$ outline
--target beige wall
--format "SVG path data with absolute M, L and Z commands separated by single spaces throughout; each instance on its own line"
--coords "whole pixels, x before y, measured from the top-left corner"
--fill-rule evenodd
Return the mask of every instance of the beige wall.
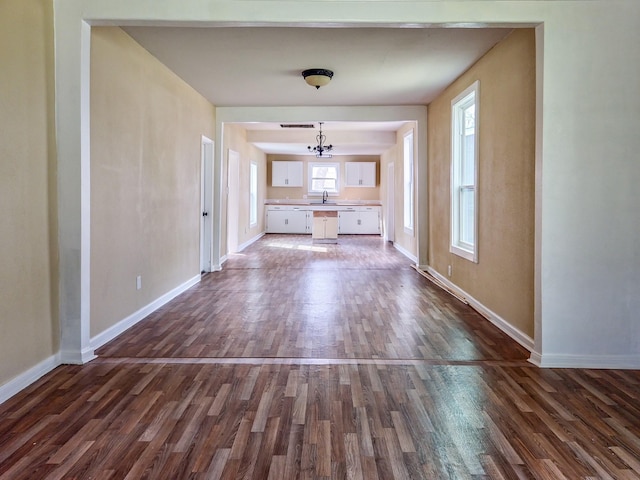
M 264 232 L 264 203 L 266 191 L 267 155 L 246 140 L 246 130 L 238 125 L 226 124 L 224 128 L 224 145 L 225 149 L 223 171 L 223 178 L 228 178 L 228 149 L 238 152 L 240 161 L 239 168 L 239 190 L 238 245 L 245 243 Z M 258 198 L 257 225 L 250 227 L 249 199 L 250 193 L 250 162 L 255 162 L 258 167 Z M 227 253 L 227 207 L 226 202 L 223 206 L 223 222 L 222 253 Z
M 395 245 L 413 256 L 417 256 L 417 221 L 426 221 L 420 217 L 419 205 L 415 203 L 414 233 L 405 231 L 403 222 L 404 218 L 404 136 L 413 129 L 414 133 L 414 164 L 417 164 L 417 128 L 415 123 L 407 123 L 396 132 L 396 145 L 390 149 L 381 156 L 381 199 L 384 205 L 383 214 L 385 233 L 388 227 L 388 212 L 387 198 L 389 186 L 388 166 L 393 163 L 394 179 L 393 185 L 394 195 L 394 227 L 393 235 L 385 234 L 385 238 L 392 238 Z
M 336 198 L 343 200 L 380 200 L 380 157 L 376 156 L 359 156 L 341 155 L 332 157 L 329 162 L 340 164 L 340 171 L 341 181 L 339 187 L 339 194 Z M 307 155 L 268 155 L 267 178 L 267 199 L 301 199 L 308 194 L 308 163 L 318 161 L 315 157 Z M 275 160 L 288 160 L 303 161 L 303 187 L 272 187 L 271 164 Z M 345 169 L 344 164 L 347 162 L 376 162 L 377 180 L 375 188 L 363 187 L 344 187 L 344 181 Z
M 0 224 L 0 263 L 2 271 L 0 278 L 0 386 L 21 373 L 54 355 L 59 350 L 59 329 L 57 309 L 57 239 L 55 181 L 55 144 L 53 126 L 54 73 L 53 68 L 53 23 L 52 2 L 44 0 L 1 0 L 0 7 L 0 200 L 3 218 Z
M 214 107 L 118 28 L 103 27 L 92 29 L 91 96 L 91 337 L 95 336 L 199 273 L 200 188 L 201 134 L 214 139 L 215 123 Z M 136 278 L 142 275 L 142 290 L 136 290 Z
M 428 108 L 428 165 L 430 234 L 429 251 L 429 264 L 446 277 L 448 265 L 452 266 L 451 281 L 516 328 L 532 338 L 534 334 L 534 224 L 535 58 L 534 30 L 523 29 L 516 31 L 484 56 L 481 60 L 449 87 Z M 450 192 L 451 100 L 476 80 L 480 80 L 479 161 L 479 233 L 478 238 L 479 262 L 475 264 L 449 252 L 450 232 Z

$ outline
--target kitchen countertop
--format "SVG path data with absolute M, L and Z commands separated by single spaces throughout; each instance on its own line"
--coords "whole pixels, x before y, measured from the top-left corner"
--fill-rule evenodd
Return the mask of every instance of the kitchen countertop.
M 323 204 L 322 201 L 296 200 L 284 199 L 269 199 L 264 202 L 265 205 L 301 206 L 320 207 L 325 208 L 335 206 L 381 206 L 381 202 L 378 200 L 345 200 L 335 199 Z

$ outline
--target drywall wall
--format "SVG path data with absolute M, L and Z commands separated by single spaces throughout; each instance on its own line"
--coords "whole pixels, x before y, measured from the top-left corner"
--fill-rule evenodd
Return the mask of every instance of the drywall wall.
M 199 274 L 200 185 L 201 135 L 213 138 L 215 126 L 215 111 L 212 105 L 158 61 L 120 29 L 115 27 L 92 28 L 91 70 L 91 336 L 95 336 L 168 292 Z M 136 280 L 139 275 L 142 286 L 138 290 Z
M 267 155 L 253 145 L 247 142 L 247 133 L 245 129 L 237 125 L 225 124 L 223 146 L 225 153 L 224 170 L 226 179 L 228 174 L 228 150 L 231 149 L 239 154 L 239 190 L 238 195 L 239 203 L 237 229 L 237 245 L 241 246 L 264 232 L 264 203 L 266 191 L 267 161 Z M 249 207 L 250 197 L 250 168 L 251 162 L 255 162 L 258 168 L 257 225 L 250 226 L 250 211 Z M 228 254 L 226 228 L 222 243 L 224 251 Z M 223 212 L 223 219 L 227 219 L 226 203 Z M 228 221 L 225 225 L 228 229 Z
M 535 142 L 535 32 L 531 29 L 518 29 L 496 46 L 443 92 L 428 108 L 428 168 L 429 190 L 429 263 L 431 267 L 530 338 L 534 337 L 534 244 Z M 451 101 L 475 81 L 480 81 L 479 96 L 478 217 L 478 264 L 450 253 L 451 153 Z
M 335 197 L 342 200 L 380 200 L 380 157 L 376 156 L 336 155 L 325 161 L 339 164 L 340 171 L 339 194 Z M 306 196 L 310 200 L 312 197 L 308 195 L 308 163 L 320 161 L 313 156 L 305 155 L 268 155 L 267 170 L 267 199 L 302 199 Z M 303 187 L 272 187 L 271 162 L 277 160 L 303 161 Z M 346 187 L 344 184 L 345 168 L 344 164 L 347 162 L 363 162 L 376 162 L 376 177 L 377 179 L 375 187 Z M 313 195 L 313 199 L 319 199 L 320 195 Z
M 0 385 L 52 357 L 59 350 L 59 330 L 57 308 L 57 210 L 55 184 L 56 165 L 54 121 L 53 18 L 52 3 L 44 0 L 3 0 L 0 4 L 0 86 L 0 203 L 3 213 L 0 229 Z
M 639 248 L 640 223 L 627 220 L 635 217 L 640 199 L 640 164 L 632 154 L 640 149 L 640 137 L 634 133 L 640 129 L 640 98 L 635 91 L 640 72 L 640 30 L 636 26 L 640 3 L 628 0 L 543 0 L 506 3 L 498 0 L 468 0 L 435 2 L 407 1 L 400 10 L 394 2 L 375 1 L 365 2 L 299 0 L 293 9 L 290 2 L 270 1 L 271 8 L 260 10 L 260 21 L 265 25 L 297 24 L 344 25 L 347 19 L 355 19 L 363 26 L 379 23 L 401 26 L 408 22 L 425 26 L 456 23 L 477 26 L 535 26 L 538 64 L 536 136 L 537 187 L 536 191 L 535 362 L 543 365 L 640 366 L 640 323 L 636 322 L 640 304 Z M 85 183 L 72 167 L 86 163 L 89 155 L 81 148 L 89 130 L 89 122 L 81 107 L 88 61 L 82 54 L 86 44 L 81 21 L 117 23 L 131 21 L 159 24 L 195 22 L 226 25 L 256 20 L 255 13 L 246 2 L 184 0 L 180 3 L 108 2 L 101 0 L 56 0 L 56 101 L 60 192 L 78 191 Z M 61 254 L 78 250 L 84 241 L 75 234 L 89 219 L 80 215 L 81 198 L 71 195 L 59 207 L 61 282 L 69 286 L 60 294 L 60 303 L 75 311 L 87 306 L 80 294 L 88 269 L 86 260 Z M 85 325 L 66 312 L 61 324 L 68 321 L 73 339 L 81 341 Z M 286 121 L 308 120 L 309 116 L 301 106 Z M 343 108 L 340 116 L 324 115 L 325 119 L 351 120 L 349 109 Z M 420 223 L 420 261 L 428 241 Z M 226 120 L 254 121 L 246 115 Z M 259 120 L 274 121 L 274 116 L 265 114 Z

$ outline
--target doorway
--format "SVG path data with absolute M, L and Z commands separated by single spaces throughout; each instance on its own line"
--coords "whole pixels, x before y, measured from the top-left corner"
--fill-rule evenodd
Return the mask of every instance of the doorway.
M 200 231 L 200 269 L 201 273 L 212 272 L 211 260 L 212 254 L 212 235 L 213 231 L 212 220 L 212 206 L 213 196 L 212 192 L 213 182 L 212 172 L 213 160 L 214 144 L 212 140 L 202 135 L 201 146 L 201 168 L 200 172 L 201 180 Z

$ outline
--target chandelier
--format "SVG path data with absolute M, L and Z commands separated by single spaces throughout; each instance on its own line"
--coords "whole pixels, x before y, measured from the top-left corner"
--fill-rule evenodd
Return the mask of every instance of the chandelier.
M 326 136 L 322 134 L 322 124 L 325 122 L 319 122 L 319 134 L 315 137 L 318 144 L 316 147 L 308 146 L 308 150 L 313 153 L 315 153 L 315 156 L 319 158 L 330 158 L 333 156 L 329 153 L 333 148 L 333 144 L 325 145 L 326 140 Z

